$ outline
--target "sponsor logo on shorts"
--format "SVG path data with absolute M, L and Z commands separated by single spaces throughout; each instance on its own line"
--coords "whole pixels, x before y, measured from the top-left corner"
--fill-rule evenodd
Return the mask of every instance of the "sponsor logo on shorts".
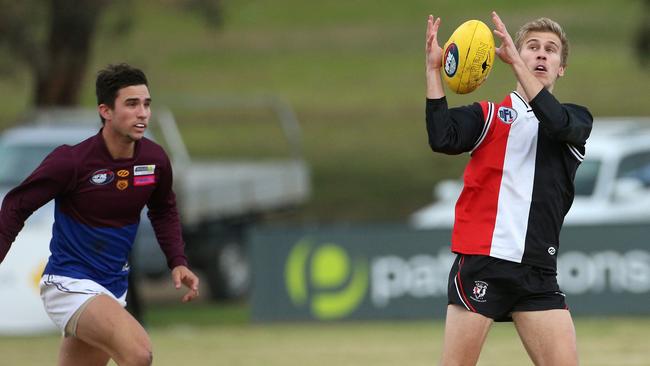
M 484 302 L 486 301 L 485 296 L 487 291 L 488 285 L 486 282 L 482 281 L 475 281 L 475 285 L 473 289 L 472 294 L 470 297 L 473 300 L 479 302 Z
M 113 181 L 114 177 L 114 173 L 111 170 L 107 169 L 102 169 L 95 171 L 90 178 L 90 182 L 95 185 L 104 185 L 109 183 Z
M 134 186 L 142 186 L 151 185 L 155 184 L 155 175 L 146 175 L 148 176 L 143 176 L 135 177 L 133 182 Z
M 156 165 L 152 164 L 148 165 L 138 165 L 134 166 L 134 176 L 152 175 L 154 174 Z
M 120 190 L 125 190 L 128 186 L 128 180 L 124 179 L 119 179 L 116 184 L 116 187 Z
M 555 255 L 557 251 L 555 247 L 551 246 L 550 246 L 547 251 L 548 251 L 548 252 L 551 256 Z
M 129 176 L 130 172 L 127 170 L 122 169 L 117 172 L 117 176 L 122 178 L 127 177 Z

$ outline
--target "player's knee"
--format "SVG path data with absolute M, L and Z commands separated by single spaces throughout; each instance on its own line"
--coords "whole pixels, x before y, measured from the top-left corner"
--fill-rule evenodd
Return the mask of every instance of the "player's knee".
M 129 365 L 138 366 L 148 366 L 152 365 L 153 359 L 153 355 L 151 349 L 144 347 L 135 352 L 130 356 L 131 360 L 130 359 Z
M 153 360 L 152 349 L 150 342 L 145 342 L 139 343 L 135 342 L 127 349 L 122 350 L 116 360 L 119 365 L 138 366 L 150 366 Z

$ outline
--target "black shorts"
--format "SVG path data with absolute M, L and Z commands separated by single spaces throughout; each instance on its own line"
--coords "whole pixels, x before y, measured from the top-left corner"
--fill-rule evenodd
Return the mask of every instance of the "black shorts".
M 555 271 L 481 255 L 467 255 L 459 254 L 455 260 L 449 275 L 448 290 L 448 303 L 462 306 L 470 311 L 478 313 L 497 321 L 512 321 L 511 314 L 516 311 L 535 311 L 557 309 L 568 309 L 565 300 L 565 295 L 560 291 L 557 281 L 557 275 Z

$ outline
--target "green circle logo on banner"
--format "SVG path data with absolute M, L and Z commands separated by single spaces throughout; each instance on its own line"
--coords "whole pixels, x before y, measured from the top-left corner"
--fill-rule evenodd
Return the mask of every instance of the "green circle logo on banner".
M 345 249 L 338 245 L 331 243 L 327 243 L 315 246 L 307 239 L 303 239 L 294 246 L 289 255 L 285 267 L 285 281 L 288 294 L 294 305 L 301 307 L 308 305 L 313 316 L 318 319 L 326 320 L 343 318 L 354 311 L 361 304 L 367 292 L 369 277 L 368 265 L 365 259 L 356 259 L 353 263 Z

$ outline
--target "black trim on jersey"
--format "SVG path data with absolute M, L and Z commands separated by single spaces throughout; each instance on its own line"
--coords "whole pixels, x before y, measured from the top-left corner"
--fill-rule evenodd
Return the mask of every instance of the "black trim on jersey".
M 525 100 L 517 91 L 514 91 L 513 94 L 525 105 L 527 112 L 531 112 L 532 110 L 532 108 Z
M 494 104 L 490 102 L 488 102 L 488 110 L 487 115 L 485 119 L 485 123 L 482 131 L 477 141 L 474 146 L 470 151 L 470 155 L 474 152 L 483 141 L 485 138 L 489 130 L 493 118 L 494 110 Z
M 569 149 L 570 152 L 574 155 L 576 159 L 580 162 L 584 161 L 584 155 L 580 152 L 578 148 L 568 143 L 566 144 Z

